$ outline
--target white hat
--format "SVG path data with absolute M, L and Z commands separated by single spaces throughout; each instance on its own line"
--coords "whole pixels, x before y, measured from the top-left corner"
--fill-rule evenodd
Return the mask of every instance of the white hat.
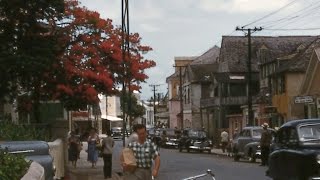
M 269 127 L 268 123 L 264 123 L 263 122 L 262 127 Z

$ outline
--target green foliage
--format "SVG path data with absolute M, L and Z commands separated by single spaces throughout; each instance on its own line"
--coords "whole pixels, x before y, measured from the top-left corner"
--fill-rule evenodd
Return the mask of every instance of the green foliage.
M 18 180 L 22 178 L 26 173 L 31 163 L 26 161 L 24 156 L 19 154 L 9 154 L 7 151 L 3 150 L 0 149 L 0 165 L 1 163 L 0 170 L 0 179 L 3 180 Z
M 124 106 L 127 114 L 133 118 L 137 118 L 143 116 L 145 112 L 145 110 L 144 106 L 140 105 L 138 102 L 137 98 L 132 94 L 131 95 L 131 99 L 128 93 L 125 94 L 127 95 L 120 97 L 122 105 L 124 101 L 125 104 L 124 105 L 125 106 L 121 105 L 121 108 L 122 110 Z M 130 107 L 129 105 L 130 102 Z
M 34 140 L 38 140 L 49 141 L 49 134 L 47 130 L 47 129 L 42 126 L 42 128 L 37 127 L 34 125 L 18 125 L 8 121 L 2 121 L 4 122 L 0 122 L 0 141 L 6 141 L 4 140 L 11 141 L 15 141 Z

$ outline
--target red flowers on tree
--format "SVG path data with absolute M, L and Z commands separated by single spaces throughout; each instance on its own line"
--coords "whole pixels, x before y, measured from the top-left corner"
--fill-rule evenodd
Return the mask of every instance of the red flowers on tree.
M 62 101 L 68 109 L 78 109 L 89 104 L 96 104 L 99 100 L 97 96 L 100 93 L 109 95 L 116 92 L 117 87 L 122 81 L 131 82 L 132 86 L 132 90 L 139 89 L 138 82 L 144 82 L 148 77 L 144 72 L 144 70 L 155 66 L 155 61 L 145 59 L 141 54 L 153 50 L 148 46 L 141 45 L 141 38 L 138 33 L 131 34 L 129 38 L 130 44 L 130 53 L 122 57 L 121 44 L 121 30 L 113 27 L 111 19 L 102 19 L 98 13 L 79 6 L 78 2 L 73 0 L 66 1 L 65 16 L 61 22 L 55 22 L 58 26 L 58 35 L 62 49 L 61 53 L 51 72 L 48 79 L 50 88 L 48 88 L 54 98 Z M 126 65 L 126 70 L 123 66 L 123 61 Z

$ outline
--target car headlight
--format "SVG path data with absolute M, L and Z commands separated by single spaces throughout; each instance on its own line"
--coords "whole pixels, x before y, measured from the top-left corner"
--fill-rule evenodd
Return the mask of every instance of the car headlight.
M 258 145 L 257 148 L 260 149 L 261 147 L 262 146 Z
M 212 145 L 212 141 L 210 140 L 208 141 L 210 145 Z
M 316 157 L 317 163 L 320 164 L 320 155 L 319 153 Z
M 166 137 L 166 141 L 169 141 L 169 137 Z

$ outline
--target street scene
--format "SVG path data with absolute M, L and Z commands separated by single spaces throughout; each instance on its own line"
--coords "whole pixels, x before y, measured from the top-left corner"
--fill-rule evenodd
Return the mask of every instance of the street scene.
M 78 0 L 24 1 L 0 0 L 0 180 L 193 180 L 197 179 L 230 180 L 320 180 L 320 0 L 163 0 L 108 1 L 96 0 Z

